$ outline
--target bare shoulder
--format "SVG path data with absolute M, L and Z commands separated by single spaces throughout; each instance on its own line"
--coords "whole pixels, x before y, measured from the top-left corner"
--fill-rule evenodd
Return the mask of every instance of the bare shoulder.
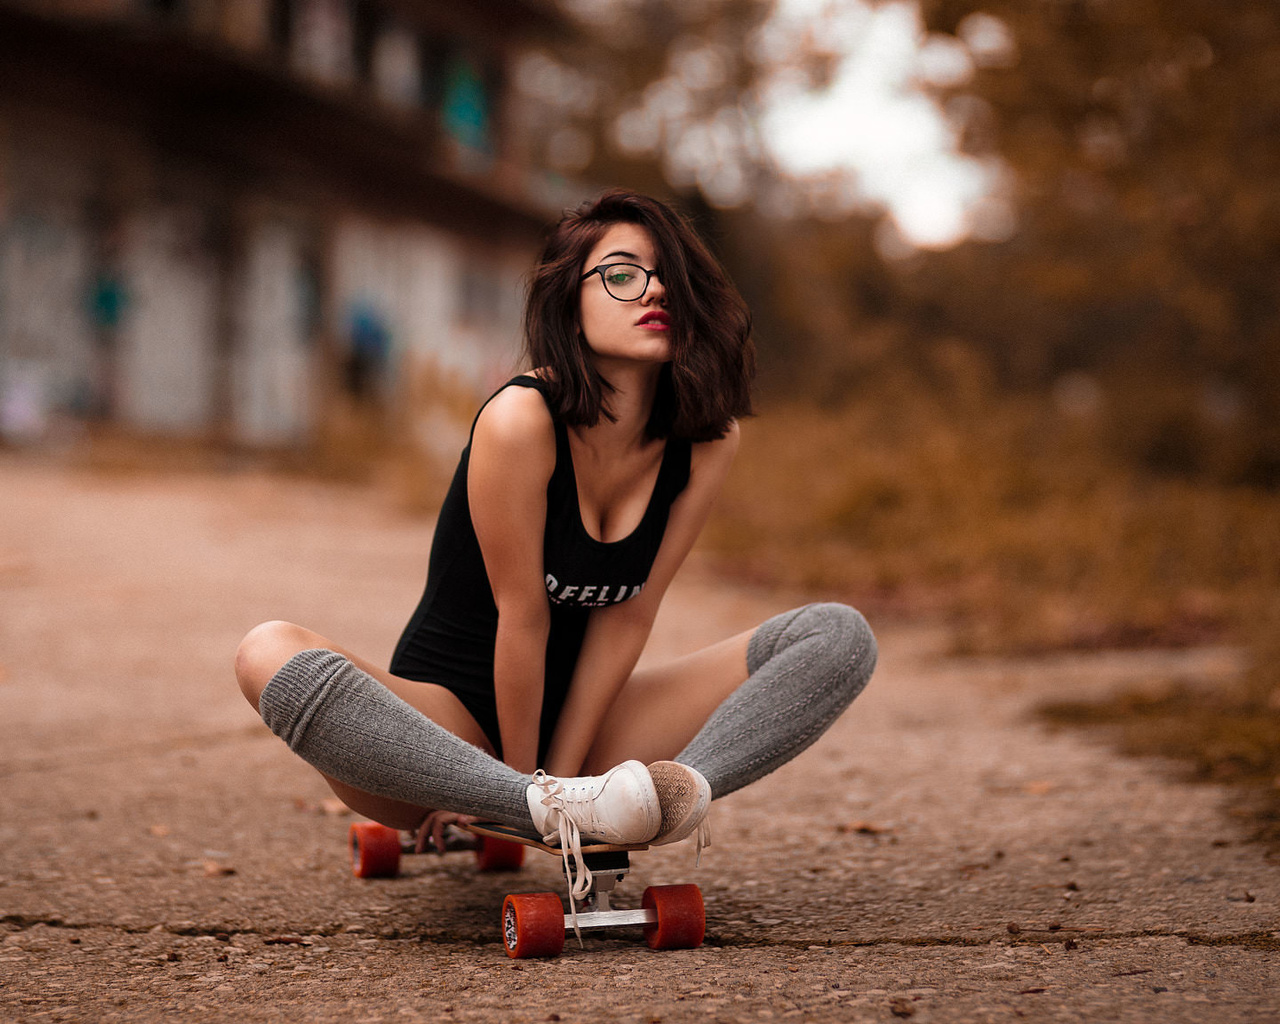
M 555 442 L 554 427 L 550 412 L 540 392 L 533 388 L 514 386 L 503 389 L 489 401 L 478 416 L 473 437 L 473 458 L 476 452 L 502 454 L 536 458 L 539 453 L 549 452 L 554 456 Z

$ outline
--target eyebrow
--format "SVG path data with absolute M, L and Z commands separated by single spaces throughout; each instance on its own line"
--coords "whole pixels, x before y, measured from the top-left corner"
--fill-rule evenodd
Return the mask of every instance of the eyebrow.
M 616 256 L 628 258 L 634 260 L 638 259 L 636 254 L 626 251 L 613 251 L 599 258 L 603 261 Z

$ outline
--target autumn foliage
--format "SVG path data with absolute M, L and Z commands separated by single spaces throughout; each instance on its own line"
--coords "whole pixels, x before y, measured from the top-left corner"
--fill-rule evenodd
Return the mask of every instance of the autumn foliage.
M 1267 0 L 1042 0 L 1030 3 L 924 0 L 929 29 L 948 33 L 977 10 L 1002 18 L 1017 42 L 1016 60 L 978 69 L 971 80 L 939 98 L 961 126 L 967 151 L 1004 161 L 1018 224 L 1008 238 L 888 262 L 876 255 L 870 221 L 754 225 L 768 241 L 735 250 L 746 280 L 769 295 L 761 326 L 767 414 L 747 428 L 748 441 L 714 538 L 729 564 L 908 610 L 930 609 L 955 621 L 958 647 L 978 651 L 1243 639 L 1261 652 L 1277 629 L 1273 595 L 1280 591 L 1280 175 L 1280 10 Z M 1256 684 L 1266 691 L 1280 683 L 1261 657 Z

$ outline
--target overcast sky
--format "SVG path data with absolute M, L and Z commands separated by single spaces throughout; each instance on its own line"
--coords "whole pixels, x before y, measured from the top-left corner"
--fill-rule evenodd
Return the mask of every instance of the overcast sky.
M 925 87 L 962 85 L 980 64 L 1013 60 L 1012 39 L 996 19 L 981 15 L 962 24 L 961 38 L 926 34 L 915 3 L 897 2 L 873 6 L 860 0 L 778 0 L 777 10 L 755 41 L 760 61 L 775 70 L 764 93 L 762 129 L 764 141 L 780 169 L 798 177 L 843 174 L 847 181 L 845 199 L 851 207 L 863 202 L 884 205 L 902 237 L 913 246 L 946 246 L 971 233 L 977 221 L 991 235 L 1001 176 L 999 165 L 956 152 L 956 131 Z M 828 89 L 808 91 L 797 73 L 787 66 L 808 38 L 837 53 L 836 71 Z

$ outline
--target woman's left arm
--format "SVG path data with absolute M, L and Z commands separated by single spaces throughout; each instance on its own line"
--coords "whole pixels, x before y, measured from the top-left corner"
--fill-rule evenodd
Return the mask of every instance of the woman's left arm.
M 736 453 L 739 440 L 739 427 L 735 422 L 722 439 L 693 445 L 689 482 L 671 507 L 666 530 L 643 590 L 635 598 L 592 611 L 565 704 L 555 729 L 546 764 L 547 773 L 562 777 L 578 775 L 608 710 L 621 689 L 631 675 L 647 641 L 662 598 L 702 530 Z

